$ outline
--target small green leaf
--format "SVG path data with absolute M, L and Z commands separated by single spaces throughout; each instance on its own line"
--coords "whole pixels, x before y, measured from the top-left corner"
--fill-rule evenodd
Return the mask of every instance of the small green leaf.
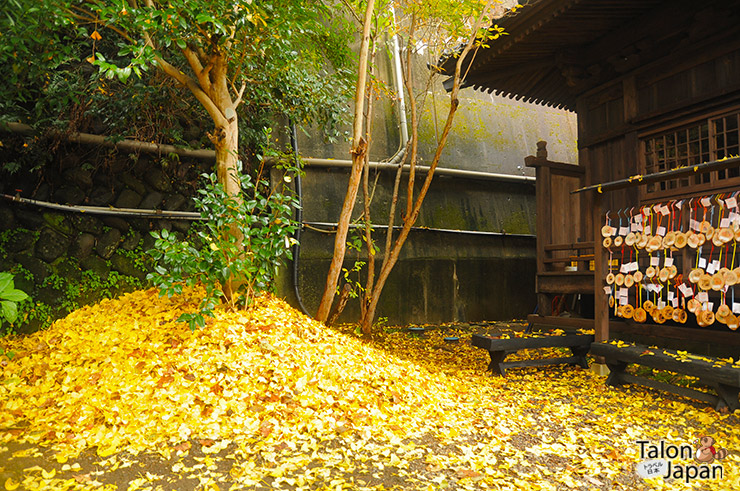
M 13 289 L 13 277 L 10 273 L 4 272 L 0 274 L 0 295 L 4 291 L 8 289 Z
M 0 291 L 0 298 L 7 301 L 16 302 L 20 302 L 25 300 L 29 298 L 27 294 L 20 290 L 14 289 L 10 289 L 5 291 Z
M 5 319 L 10 323 L 14 323 L 17 318 L 17 306 L 15 302 L 7 301 L 1 301 L 2 308 L 2 312 Z

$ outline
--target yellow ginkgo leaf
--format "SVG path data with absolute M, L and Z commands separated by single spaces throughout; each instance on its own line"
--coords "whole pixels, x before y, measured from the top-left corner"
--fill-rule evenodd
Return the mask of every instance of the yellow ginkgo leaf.
M 4 485 L 5 485 L 5 489 L 8 491 L 12 491 L 18 489 L 20 485 L 20 481 L 15 481 L 11 478 L 7 478 Z
M 42 477 L 45 479 L 51 479 L 55 477 L 56 475 L 56 469 L 51 469 L 50 471 L 42 470 Z
M 112 445 L 108 446 L 99 446 L 97 450 L 97 453 L 99 457 L 104 458 L 108 457 L 116 453 L 117 449 L 117 445 Z

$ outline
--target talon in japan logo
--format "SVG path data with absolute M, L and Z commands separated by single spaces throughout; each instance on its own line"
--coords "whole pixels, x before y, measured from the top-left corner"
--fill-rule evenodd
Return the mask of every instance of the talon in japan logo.
M 641 461 L 636 465 L 636 471 L 639 476 L 645 479 L 660 477 L 667 479 L 683 481 L 688 484 L 693 481 L 702 480 L 722 480 L 724 476 L 724 467 L 719 461 L 728 456 L 728 450 L 717 445 L 713 436 L 701 435 L 691 444 L 673 444 L 662 441 L 656 444 L 646 440 L 638 440 Z

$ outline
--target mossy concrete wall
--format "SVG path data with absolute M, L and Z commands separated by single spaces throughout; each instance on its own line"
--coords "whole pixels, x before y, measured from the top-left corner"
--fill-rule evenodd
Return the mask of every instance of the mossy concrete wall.
M 535 221 L 534 182 L 506 182 L 435 175 L 415 226 L 462 230 L 494 232 L 514 234 L 535 234 Z M 303 179 L 303 220 L 318 222 L 336 222 L 345 196 L 348 178 L 348 169 L 325 168 L 319 169 L 308 168 Z M 391 203 L 395 173 L 387 171 L 371 171 L 370 181 L 373 195 L 371 210 L 372 223 L 387 224 Z M 402 190 L 400 194 L 396 212 L 395 224 L 400 224 L 406 208 L 406 193 Z M 362 198 L 359 192 L 352 218 L 358 218 L 362 212 Z M 416 192 L 417 196 L 425 175 L 421 173 L 416 180 Z
M 431 185 L 415 230 L 410 234 L 395 268 L 391 274 L 381 297 L 378 316 L 393 324 L 522 318 L 534 309 L 535 249 L 534 183 L 530 182 L 517 183 L 438 176 Z M 321 225 L 335 223 L 346 191 L 347 169 L 308 169 L 302 180 L 304 195 L 304 220 L 315 225 L 304 229 L 298 263 L 298 291 L 307 310 L 313 314 L 316 310 L 322 294 L 334 243 L 333 228 Z M 372 174 L 371 182 L 376 183 L 371 213 L 373 224 L 387 224 L 394 174 L 387 171 Z M 375 228 L 373 239 L 382 251 L 376 258 L 376 269 L 380 269 L 387 228 Z M 351 299 L 340 321 L 351 322 L 359 318 L 359 300 Z M 286 270 L 279 290 L 296 305 L 291 274 Z M 343 268 L 351 270 L 356 261 L 366 261 L 365 253 L 348 251 Z M 405 203 L 405 194 L 401 193 L 395 224 L 400 224 Z M 358 275 L 353 273 L 350 280 L 364 285 L 366 268 Z M 362 206 L 359 197 L 353 215 L 356 219 L 361 214 Z
M 391 274 L 382 295 L 378 311 L 378 318 L 387 318 L 390 324 L 425 323 L 521 318 L 534 309 L 535 243 L 532 238 L 517 236 L 470 235 L 420 230 L 411 233 L 398 263 Z M 327 254 L 333 247 L 334 236 L 309 230 L 304 232 L 299 262 L 298 288 L 304 304 L 310 313 L 315 313 L 322 293 L 330 258 Z M 359 319 L 359 300 L 351 299 L 339 321 L 353 322 Z M 351 269 L 355 258 L 349 254 L 343 267 Z M 289 301 L 295 302 L 291 289 L 285 289 L 283 293 Z M 284 285 L 293 284 L 286 271 Z M 377 258 L 378 269 L 383 258 L 381 253 Z M 358 280 L 364 285 L 363 274 Z
M 383 293 L 378 315 L 392 323 L 521 318 L 533 311 L 535 303 L 535 235 L 536 211 L 534 185 L 436 175 L 416 226 L 423 227 L 523 235 L 508 236 L 460 234 L 422 230 L 412 233 Z M 537 140 L 548 140 L 549 159 L 577 163 L 576 122 L 574 114 L 463 88 L 460 94 L 460 104 L 439 167 L 534 177 L 534 170 L 524 167 L 524 157 L 535 153 Z M 348 169 L 307 168 L 303 187 L 304 221 L 335 223 L 343 202 L 349 175 Z M 333 247 L 333 235 L 306 230 L 299 260 L 299 291 L 309 312 L 315 313 L 322 292 Z M 449 108 L 450 99 L 439 78 L 428 92 L 418 91 L 425 103 L 421 108 L 419 134 L 420 164 L 430 164 Z M 398 150 L 400 142 L 398 103 L 375 101 L 370 156 L 373 161 L 385 161 Z M 298 138 L 302 157 L 349 160 L 349 142 L 327 143 L 310 130 Z M 371 182 L 377 182 L 371 213 L 373 224 L 387 224 L 394 175 L 387 171 L 372 175 Z M 359 316 L 359 303 L 352 299 L 342 320 L 355 321 Z M 380 77 L 392 81 L 389 62 L 380 58 L 378 65 Z M 400 224 L 406 199 L 401 195 L 395 223 Z M 385 230 L 375 232 L 375 243 L 383 248 Z M 292 282 L 286 279 L 280 291 L 292 296 Z M 362 208 L 359 197 L 353 215 L 358 216 Z M 348 255 L 344 267 L 351 268 L 355 260 Z M 417 70 L 421 78 L 426 68 Z
M 459 94 L 460 103 L 453 120 L 453 125 L 439 163 L 440 167 L 508 174 L 534 176 L 534 170 L 524 167 L 523 157 L 535 154 L 537 141 L 544 140 L 548 142 L 549 160 L 577 164 L 577 126 L 575 113 L 544 106 L 526 103 L 465 87 Z M 443 78 L 438 76 L 431 85 L 431 90 L 425 92 L 422 81 L 418 81 L 419 127 L 419 159 L 421 164 L 428 164 L 432 159 L 449 110 L 450 98 L 442 86 Z M 370 156 L 372 161 L 383 161 L 396 153 L 400 146 L 399 111 L 398 101 L 382 98 L 373 102 L 372 138 L 370 144 Z M 306 133 L 299 133 L 299 145 L 302 157 L 350 159 L 348 141 L 329 143 L 322 138 L 320 132 L 309 128 Z M 379 76 L 388 81 L 393 80 L 390 65 L 387 59 L 380 58 L 378 62 Z M 417 60 L 417 78 L 425 77 L 428 72 L 422 60 Z M 352 126 L 348 125 L 343 129 L 349 137 Z

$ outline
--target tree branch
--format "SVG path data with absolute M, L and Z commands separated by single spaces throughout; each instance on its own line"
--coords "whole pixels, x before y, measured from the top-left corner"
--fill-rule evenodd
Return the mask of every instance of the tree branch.
M 416 13 L 414 12 L 412 17 L 409 35 L 409 43 L 406 48 L 406 70 L 402 71 L 405 87 L 409 97 L 409 101 L 410 117 L 412 125 L 412 134 L 416 135 L 418 131 L 417 110 L 416 101 L 413 91 L 413 77 L 411 65 L 411 44 L 414 39 L 414 35 L 416 27 Z M 407 187 L 407 203 L 405 217 L 407 218 L 411 215 L 414 192 L 415 176 L 415 169 L 418 152 L 418 138 L 412 138 L 410 163 Z
M 416 199 L 411 215 L 406 217 L 402 228 L 387 261 L 384 262 L 376 281 L 370 304 L 361 322 L 361 326 L 364 332 L 370 329 L 375 315 L 380 295 L 391 271 L 399 257 L 401 249 L 406 240 L 413 225 L 416 221 L 422 204 L 430 185 L 452 126 L 454 116 L 457 110 L 459 103 L 458 95 L 461 83 L 461 68 L 464 60 L 474 45 L 478 32 L 493 6 L 493 0 L 489 0 L 473 26 L 471 35 L 456 64 L 452 90 L 450 96 L 451 102 L 446 122 L 434 156 L 421 189 Z
M 247 50 L 242 48 L 239 61 L 236 65 L 237 69 L 232 79 L 232 84 L 236 82 L 240 78 L 242 70 L 243 62 L 244 59 L 247 54 Z M 245 32 L 244 36 L 241 43 L 242 46 L 245 46 L 246 44 L 247 33 Z
M 188 62 L 202 88 L 206 93 L 210 93 L 211 87 L 210 79 L 199 58 L 195 52 L 191 48 L 187 47 L 180 50 Z
M 347 0 L 341 0 L 347 9 L 358 23 L 358 24 L 362 25 L 363 23 L 362 19 L 360 17 L 355 11 L 352 7 Z
M 237 94 L 236 100 L 235 101 L 233 105 L 235 109 L 237 108 L 242 101 L 242 99 L 244 92 L 246 88 L 246 82 L 242 82 L 242 84 Z M 234 87 L 231 88 L 234 89 Z
M 103 26 L 108 29 L 109 29 L 118 34 L 126 40 L 133 44 L 135 41 L 130 35 L 118 27 L 114 25 L 107 24 Z M 93 23 L 100 23 L 99 19 L 85 15 L 78 14 L 67 9 L 67 13 L 76 19 L 86 22 Z M 69 7 L 82 12 L 85 14 L 89 14 L 90 13 L 81 8 L 74 6 Z
M 228 123 L 227 119 L 209 95 L 199 86 L 197 82 L 164 59 L 155 52 L 154 57 L 160 69 L 166 74 L 187 87 L 196 98 L 202 104 L 217 126 L 225 127 Z M 146 44 L 156 50 L 151 37 L 146 31 L 142 31 Z M 151 3 L 151 0 L 147 0 L 147 3 Z
M 389 214 L 388 227 L 386 233 L 386 240 L 381 268 L 382 271 L 389 258 L 392 247 L 393 228 L 395 220 L 397 201 L 398 203 L 400 184 L 403 170 L 406 160 L 409 155 L 410 141 L 407 141 L 406 145 L 403 151 L 403 156 L 398 165 L 395 177 Z
M 232 102 L 228 87 L 227 68 L 223 54 L 217 52 L 211 56 L 210 62 L 214 65 L 210 72 L 210 77 L 212 84 L 214 97 L 217 99 L 219 105 L 225 108 L 231 106 Z
M 362 182 L 363 208 L 364 236 L 367 254 L 367 278 L 364 292 L 362 294 L 361 311 L 363 316 L 370 301 L 374 283 L 375 273 L 375 250 L 372 238 L 372 226 L 370 212 L 370 208 L 372 197 L 369 188 L 369 147 L 372 142 L 373 100 L 372 80 L 375 74 L 376 45 L 373 39 L 369 63 L 371 67 L 370 72 L 370 81 L 367 82 L 369 86 L 366 90 L 366 112 L 364 116 L 365 120 L 366 135 L 366 139 L 368 143 L 368 149 L 364 156 Z

